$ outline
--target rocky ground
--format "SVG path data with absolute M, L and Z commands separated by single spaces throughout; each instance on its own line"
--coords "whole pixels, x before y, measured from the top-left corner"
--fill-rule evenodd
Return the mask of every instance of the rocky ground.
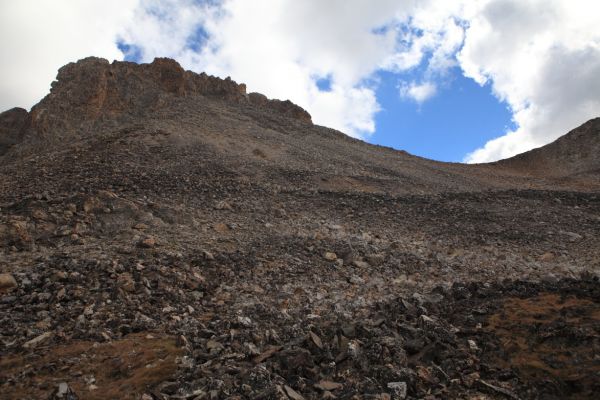
M 595 398 L 600 388 L 600 197 L 597 155 L 589 154 L 549 175 L 523 161 L 477 166 L 442 164 L 359 142 L 313 124 L 300 107 L 251 95 L 234 82 L 193 75 L 164 60 L 141 67 L 124 63 L 109 65 L 95 59 L 64 68 L 51 94 L 29 113 L 13 112 L 1 119 L 10 135 L 0 141 L 4 154 L 0 159 L 0 387 L 2 398 L 13 399 L 411 399 L 532 399 Z M 596 119 L 559 143 L 562 148 L 584 131 L 586 143 L 598 139 Z M 99 85 L 81 86 L 80 77 L 101 77 Z M 75 107 L 79 112 L 60 116 Z

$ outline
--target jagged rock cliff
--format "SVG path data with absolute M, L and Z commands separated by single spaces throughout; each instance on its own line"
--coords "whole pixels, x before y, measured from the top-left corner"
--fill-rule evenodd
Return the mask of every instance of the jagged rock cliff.
M 256 93 L 246 94 L 246 85 L 237 83 L 228 78 L 224 79 L 184 70 L 175 60 L 159 57 L 149 64 L 139 64 L 128 62 L 109 62 L 102 58 L 90 57 L 67 65 L 60 69 L 48 95 L 32 108 L 26 119 L 22 109 L 14 109 L 0 115 L 0 146 L 5 149 L 21 140 L 52 142 L 67 140 L 82 135 L 89 135 L 99 123 L 109 120 L 120 122 L 149 115 L 180 98 L 202 96 L 221 101 L 260 108 L 311 124 L 311 117 L 307 112 L 289 101 L 269 100 L 266 96 Z

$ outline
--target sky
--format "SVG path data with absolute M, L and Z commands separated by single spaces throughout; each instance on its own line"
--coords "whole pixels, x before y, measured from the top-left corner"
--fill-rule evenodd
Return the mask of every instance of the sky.
M 174 57 L 185 69 L 233 79 L 271 98 L 289 99 L 309 111 L 315 123 L 337 129 L 351 136 L 435 160 L 473 163 L 495 161 L 547 144 L 600 113 L 600 2 L 594 0 L 348 0 L 21 0 L 0 2 L 0 112 L 16 106 L 30 108 L 46 94 L 61 65 L 92 55 L 109 59 L 149 63 L 156 57 Z

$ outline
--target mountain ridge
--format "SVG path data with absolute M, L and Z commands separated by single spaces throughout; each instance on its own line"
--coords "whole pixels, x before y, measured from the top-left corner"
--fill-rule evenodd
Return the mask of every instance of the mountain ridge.
M 553 170 L 547 165 L 525 171 L 513 162 L 490 163 L 477 166 L 438 162 L 411 155 L 406 152 L 370 145 L 328 128 L 313 125 L 309 113 L 288 101 L 270 100 L 258 93 L 246 94 L 245 85 L 185 70 L 174 60 L 158 58 L 149 64 L 114 62 L 91 57 L 67 65 L 60 70 L 50 93 L 25 116 L 23 111 L 4 112 L 0 118 L 9 128 L 0 143 L 0 153 L 14 147 L 13 156 L 4 157 L 4 161 L 34 154 L 41 154 L 52 146 L 64 147 L 72 141 L 94 139 L 89 137 L 109 132 L 113 135 L 124 126 L 134 126 L 126 129 L 176 131 L 179 142 L 203 142 L 223 157 L 237 163 L 242 159 L 258 168 L 265 163 L 276 169 L 284 168 L 304 176 L 324 174 L 330 178 L 305 179 L 304 187 L 362 189 L 388 193 L 416 193 L 488 189 L 560 187 L 564 189 L 575 187 L 579 190 L 595 190 L 600 184 L 597 174 L 589 174 L 568 180 L 547 172 Z M 599 142 L 597 135 L 586 135 L 588 142 Z M 225 125 L 230 132 L 219 132 Z M 232 146 L 224 146 L 224 141 L 232 142 Z M 260 138 L 260 132 L 268 132 L 265 137 Z M 21 141 L 28 143 L 21 146 L 14 146 Z M 569 168 L 557 165 L 556 170 Z M 239 134 L 240 127 L 247 133 Z M 279 182 L 286 183 L 280 175 Z
M 566 176 L 578 174 L 598 174 L 600 170 L 600 132 L 600 117 L 588 121 L 552 142 L 546 145 L 495 163 L 501 165 L 523 172 L 538 173 L 544 173 L 550 176 Z

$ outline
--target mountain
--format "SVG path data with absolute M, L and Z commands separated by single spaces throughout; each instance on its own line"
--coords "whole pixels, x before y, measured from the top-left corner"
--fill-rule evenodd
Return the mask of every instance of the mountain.
M 61 67 L 49 94 L 29 111 L 16 108 L 0 114 L 0 335 L 0 388 L 5 398 L 166 399 L 242 398 L 482 398 L 593 398 L 598 389 L 596 361 L 600 328 L 600 175 L 598 171 L 598 119 L 592 120 L 552 144 L 497 163 L 474 165 L 441 163 L 353 139 L 340 132 L 313 124 L 309 113 L 293 103 L 246 92 L 246 85 L 184 70 L 174 60 L 158 59 L 144 65 L 89 58 Z
M 600 174 L 600 118 L 594 118 L 551 143 L 540 148 L 535 149 L 497 163 L 499 165 L 505 166 L 513 170 L 533 175 L 572 179 L 576 176 L 586 175 L 592 178 L 597 178 Z

